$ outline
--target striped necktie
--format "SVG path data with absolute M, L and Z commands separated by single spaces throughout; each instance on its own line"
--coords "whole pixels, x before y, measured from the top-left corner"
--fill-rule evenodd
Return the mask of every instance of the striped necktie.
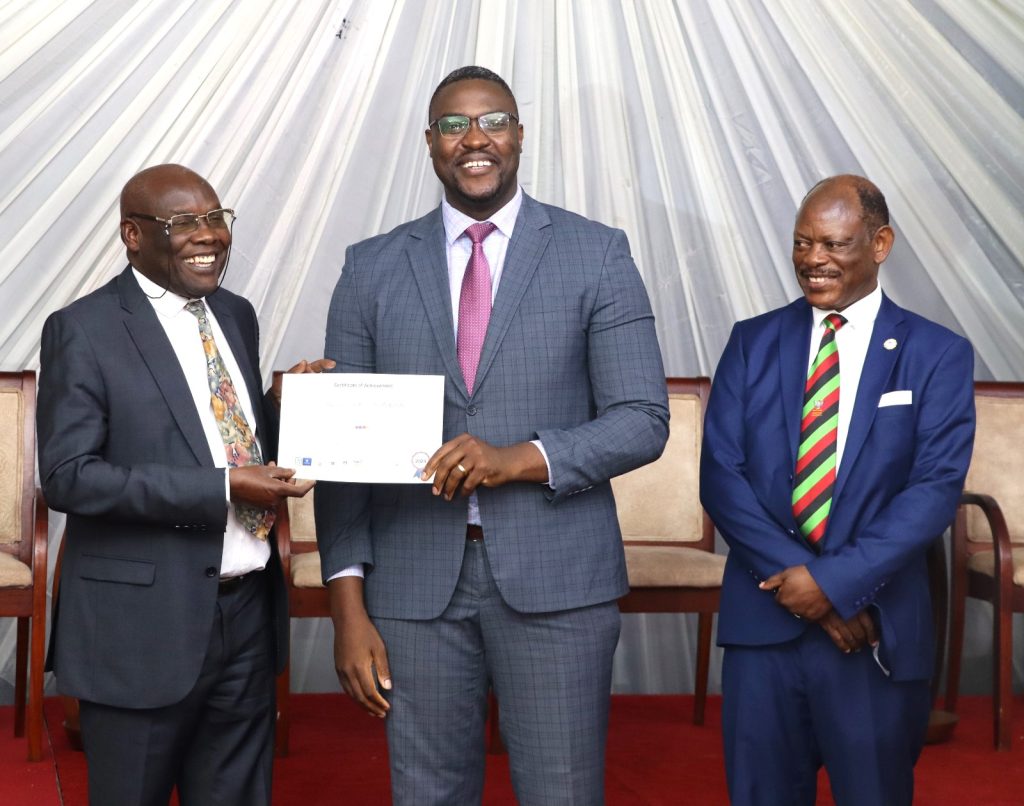
M 840 372 L 836 333 L 847 321 L 840 314 L 829 314 L 824 320 L 825 330 L 806 380 L 800 439 L 792 499 L 793 511 L 802 534 L 812 548 L 817 549 L 826 529 L 836 477 L 836 457 L 840 387 Z

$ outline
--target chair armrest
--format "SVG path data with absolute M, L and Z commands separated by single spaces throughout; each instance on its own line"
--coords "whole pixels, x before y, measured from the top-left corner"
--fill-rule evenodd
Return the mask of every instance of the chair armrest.
M 32 559 L 33 585 L 40 586 L 45 592 L 47 569 L 48 530 L 48 508 L 40 487 L 35 487 L 35 510 Z
M 980 508 L 987 521 L 993 537 L 996 591 L 1002 590 L 1008 595 L 1011 589 L 1013 572 L 1012 547 L 1005 518 L 997 501 L 990 495 L 964 491 L 960 499 L 960 507 L 975 505 Z
M 276 512 L 275 527 L 276 543 L 286 583 L 290 589 L 291 583 L 290 561 L 291 553 L 291 532 L 287 498 L 279 503 Z

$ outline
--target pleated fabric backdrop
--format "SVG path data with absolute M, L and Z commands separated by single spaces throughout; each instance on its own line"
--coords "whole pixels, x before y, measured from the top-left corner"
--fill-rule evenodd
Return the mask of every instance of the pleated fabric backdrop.
M 127 177 L 146 165 L 181 161 L 206 176 L 239 217 L 227 287 L 250 297 L 261 317 L 263 372 L 321 354 L 326 310 L 348 244 L 391 228 L 438 205 L 441 194 L 422 139 L 429 96 L 440 77 L 461 64 L 479 63 L 500 72 L 515 90 L 527 138 L 519 177 L 528 194 L 625 229 L 652 297 L 668 373 L 711 374 L 733 321 L 779 306 L 799 294 L 788 258 L 794 210 L 806 190 L 821 177 L 840 172 L 863 173 L 886 192 L 897 233 L 897 246 L 883 270 L 883 287 L 896 301 L 966 334 L 976 346 L 978 379 L 1024 380 L 1024 4 L 1019 0 L 465 0 L 0 0 L 0 300 L 0 369 L 37 368 L 41 325 L 47 314 L 104 283 L 125 264 L 117 229 L 117 196 Z M 627 616 L 614 671 L 619 691 L 681 691 L 692 687 L 695 623 L 681 616 Z M 292 677 L 300 691 L 333 688 L 329 624 L 295 622 Z M 965 687 L 987 690 L 988 612 L 971 605 Z M 0 678 L 13 679 L 14 625 L 0 627 Z M 1024 676 L 1024 638 L 1017 623 L 1016 678 Z M 51 544 L 59 537 L 64 519 L 52 517 Z

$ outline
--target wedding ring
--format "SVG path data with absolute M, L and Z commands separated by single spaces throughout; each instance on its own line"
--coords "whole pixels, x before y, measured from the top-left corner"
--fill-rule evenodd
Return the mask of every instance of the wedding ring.
M 467 469 L 460 463 L 458 464 L 457 465 L 457 469 L 463 474 L 467 474 Z

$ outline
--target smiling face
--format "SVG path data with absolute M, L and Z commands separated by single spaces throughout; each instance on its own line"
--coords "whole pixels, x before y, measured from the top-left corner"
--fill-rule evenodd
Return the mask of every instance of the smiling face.
M 435 172 L 445 188 L 446 199 L 456 209 L 478 220 L 485 220 L 514 197 L 517 187 L 517 176 L 524 129 L 513 120 L 507 131 L 499 134 L 485 134 L 474 120 L 465 134 L 460 137 L 443 137 L 435 124 L 424 133 Z M 465 79 L 445 86 L 438 93 L 430 107 L 430 121 L 445 115 L 459 114 L 474 118 L 492 112 L 506 112 L 519 117 L 515 99 L 496 83 L 481 79 Z
M 841 311 L 869 294 L 876 288 L 879 265 L 885 260 L 893 244 L 894 234 L 890 226 L 884 225 L 872 231 L 864 220 L 860 201 L 855 188 L 848 183 L 838 181 L 823 183 L 809 194 L 799 211 L 794 232 L 792 259 L 798 282 L 808 303 L 819 309 Z
M 163 223 L 132 217 L 130 213 L 146 214 L 165 219 L 184 213 L 201 215 L 222 206 L 210 184 L 193 172 L 181 166 L 164 165 L 148 169 L 133 177 L 122 192 L 121 205 L 122 214 L 121 237 L 126 246 L 129 260 L 147 278 L 174 293 L 190 299 L 204 297 L 215 291 L 226 262 L 231 242 L 230 228 L 210 227 L 206 220 L 201 220 L 199 228 L 192 233 L 167 236 Z

